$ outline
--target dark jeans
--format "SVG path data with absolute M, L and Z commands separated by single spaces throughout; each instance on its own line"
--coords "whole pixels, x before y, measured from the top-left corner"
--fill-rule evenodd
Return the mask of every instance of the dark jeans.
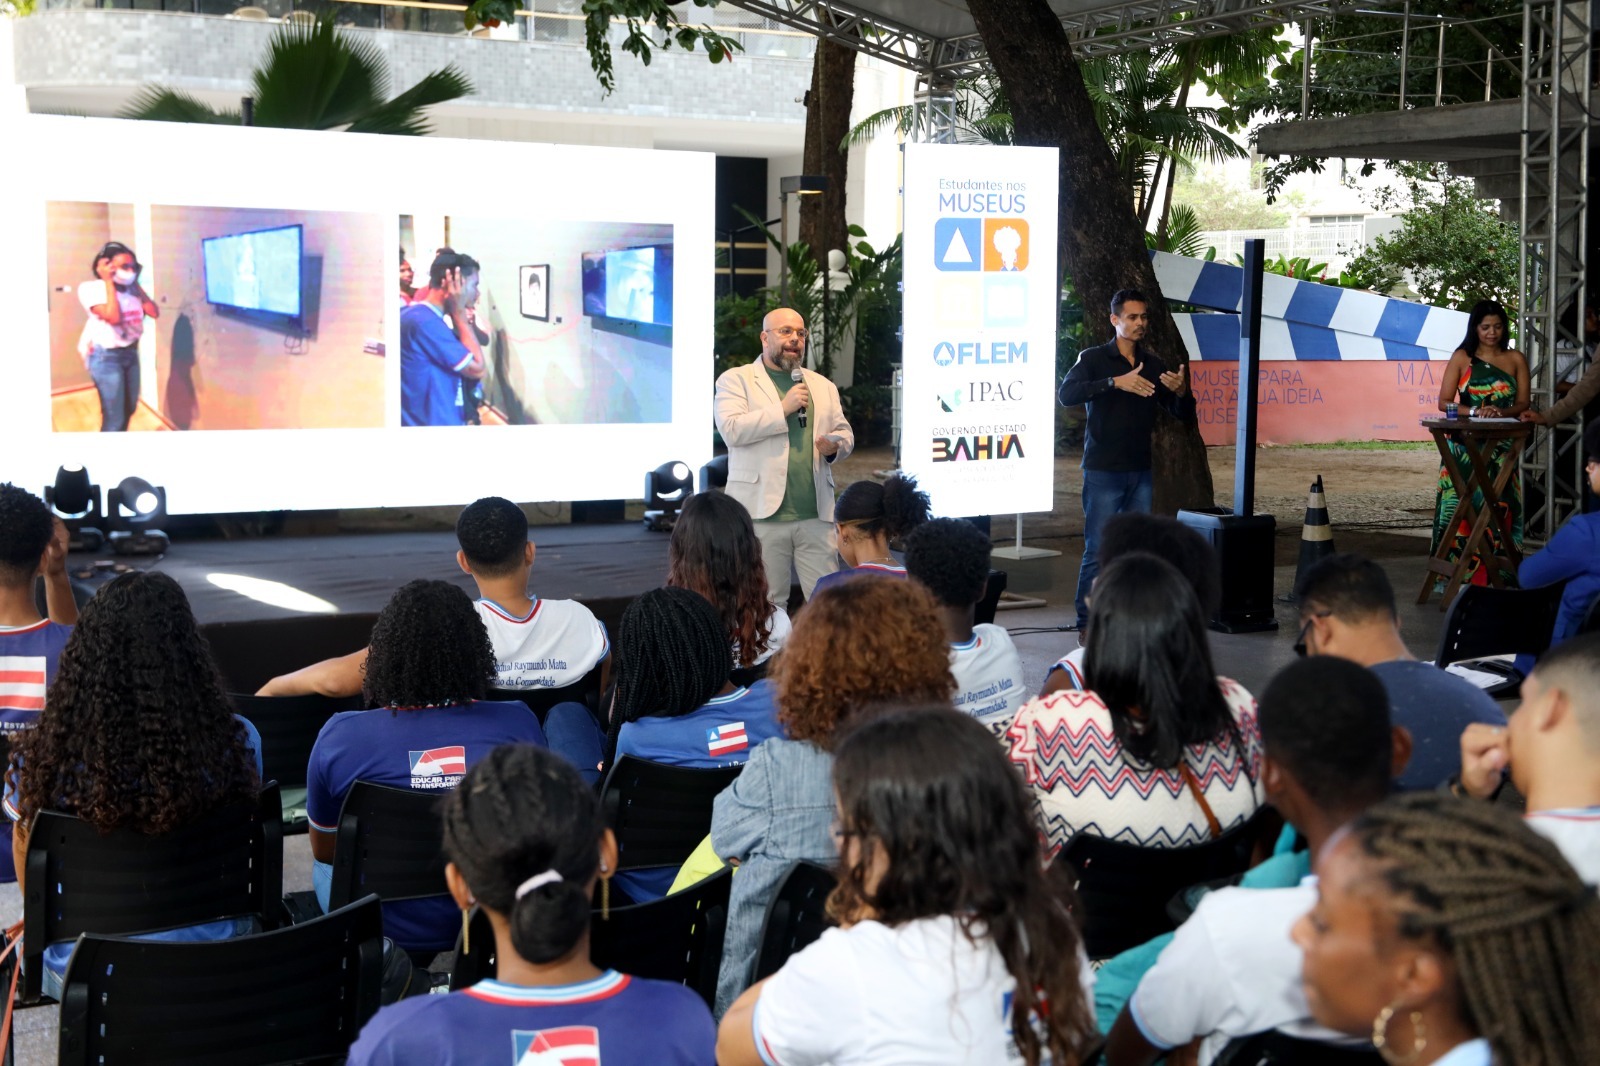
M 140 386 L 140 370 L 137 346 L 111 349 L 94 346 L 90 350 L 87 362 L 88 371 L 98 392 L 102 411 L 102 432 L 124 431 L 128 428 L 129 420 L 137 405 Z
M 1114 515 L 1126 512 L 1150 512 L 1152 503 L 1152 474 L 1150 470 L 1123 473 L 1083 469 L 1082 500 L 1085 518 L 1085 542 L 1075 598 L 1076 620 L 1080 628 L 1085 624 L 1088 614 L 1087 598 L 1099 569 L 1098 552 L 1100 539 L 1106 522 Z

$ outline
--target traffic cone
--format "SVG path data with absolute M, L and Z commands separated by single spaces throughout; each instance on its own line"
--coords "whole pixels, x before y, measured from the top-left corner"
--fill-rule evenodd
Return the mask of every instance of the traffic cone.
M 1294 587 L 1298 588 L 1308 571 L 1319 561 L 1335 553 L 1331 525 L 1325 497 L 1322 476 L 1318 475 L 1316 481 L 1310 486 L 1308 502 L 1302 533 Z M 1291 602 L 1294 598 L 1292 590 L 1283 600 Z

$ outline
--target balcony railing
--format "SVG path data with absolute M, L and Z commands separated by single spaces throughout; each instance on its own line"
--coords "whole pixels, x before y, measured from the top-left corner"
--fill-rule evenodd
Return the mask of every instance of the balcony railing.
M 131 10 L 214 16 L 258 22 L 308 21 L 329 14 L 341 26 L 555 43 L 582 47 L 586 38 L 581 0 L 525 0 L 514 24 L 466 31 L 461 17 L 466 5 L 432 0 L 255 0 L 246 4 L 233 0 L 41 0 L 38 10 Z M 740 42 L 746 55 L 810 58 L 816 38 L 730 4 L 720 3 L 711 8 L 680 8 L 690 21 L 706 25 Z
M 1253 238 L 1265 240 L 1265 253 L 1270 257 L 1286 256 L 1290 258 L 1307 257 L 1315 261 L 1342 264 L 1362 250 L 1366 242 L 1364 222 L 1332 225 L 1273 229 L 1206 231 L 1201 236 L 1202 245 L 1216 248 L 1217 261 L 1233 262 L 1235 257 L 1243 253 L 1245 241 Z

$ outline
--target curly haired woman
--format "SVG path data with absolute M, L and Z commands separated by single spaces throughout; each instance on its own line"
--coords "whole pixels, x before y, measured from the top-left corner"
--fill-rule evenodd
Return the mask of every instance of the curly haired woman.
M 20 889 L 32 819 L 42 809 L 72 813 L 102 832 L 126 827 L 155 837 L 173 831 L 221 806 L 253 798 L 260 787 L 260 739 L 253 726 L 232 714 L 221 679 L 182 590 L 172 578 L 159 572 L 134 572 L 112 579 L 87 602 L 60 658 L 57 673 L 35 729 L 15 734 L 4 802 L 5 814 L 16 823 L 13 848 Z M 150 935 L 149 940 L 217 941 L 257 930 L 252 919 L 219 921 Z M 44 949 L 44 991 L 55 999 L 74 944 L 60 942 Z
M 447 582 L 416 580 L 400 588 L 378 616 L 370 639 L 363 692 L 373 709 L 335 714 L 324 726 L 312 750 L 308 766 L 307 815 L 312 828 L 313 879 L 320 903 L 326 908 L 340 812 L 346 795 L 358 780 L 417 791 L 440 792 L 454 788 L 469 768 L 500 744 L 526 742 L 546 746 L 546 738 L 534 714 L 521 702 L 482 701 L 496 669 L 487 631 L 465 592 Z M 459 914 L 440 883 L 440 896 L 385 904 L 385 933 L 399 946 L 411 952 L 444 951 L 453 945 L 460 925 Z
M 895 704 L 948 702 L 955 688 L 943 629 L 934 597 L 914 582 L 885 577 L 863 577 L 818 592 L 800 615 L 773 671 L 781 722 L 788 737 L 768 740 L 755 749 L 741 776 L 715 800 L 710 842 L 718 857 L 741 864 L 733 888 L 715 1009 L 720 1016 L 749 983 L 762 920 L 772 893 L 792 863 L 801 860 L 832 864 L 838 853 L 830 832 L 835 807 L 831 782 L 833 745 L 840 732 L 875 707 Z
M 790 630 L 790 620 L 783 607 L 770 602 L 761 545 L 747 509 L 726 494 L 712 492 L 691 495 L 681 510 L 669 542 L 667 587 L 683 587 L 700 594 L 717 608 L 727 629 L 735 668 L 746 669 L 763 665 L 782 646 Z

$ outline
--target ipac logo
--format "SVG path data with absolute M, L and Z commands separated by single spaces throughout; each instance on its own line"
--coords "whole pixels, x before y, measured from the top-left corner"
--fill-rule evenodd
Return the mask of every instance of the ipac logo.
M 1020 378 L 1008 381 L 970 381 L 963 386 L 936 393 L 937 406 L 944 413 L 953 413 L 965 403 L 990 404 L 1021 403 L 1024 395 L 1023 383 Z
M 1026 364 L 1028 360 L 1028 343 L 1023 341 L 961 342 L 940 341 L 934 345 L 933 357 L 936 364 L 944 368 L 954 364 L 971 365 L 999 365 Z
M 935 221 L 934 236 L 934 265 L 942 271 L 1016 272 L 1026 270 L 1029 259 L 1029 229 L 1026 221 L 1020 218 L 940 218 Z
M 982 434 L 932 438 L 932 461 L 936 463 L 1020 459 L 1025 457 L 1019 433 L 1002 434 Z

